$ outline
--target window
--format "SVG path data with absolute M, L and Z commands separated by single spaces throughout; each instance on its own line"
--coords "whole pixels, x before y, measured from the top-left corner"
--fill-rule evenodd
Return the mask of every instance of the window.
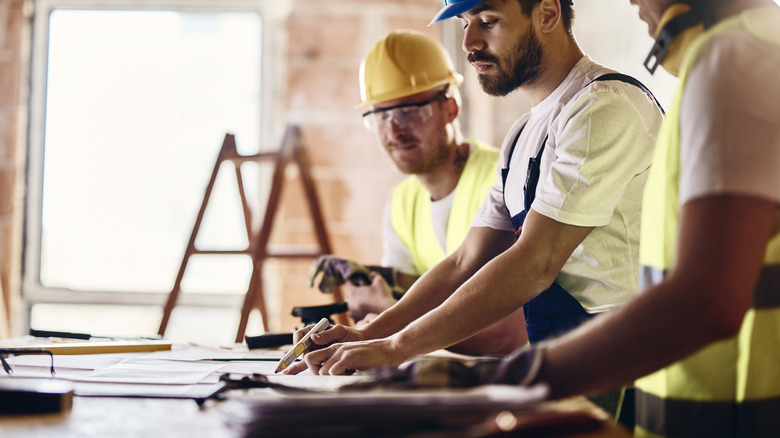
M 25 255 L 24 294 L 28 303 L 113 303 L 160 304 L 172 286 L 224 134 L 234 133 L 240 153 L 256 153 L 274 140 L 274 118 L 274 25 L 283 12 L 270 1 L 110 1 L 38 0 L 33 30 L 32 95 Z M 183 287 L 197 293 L 192 302 L 235 305 L 245 291 L 252 265 L 247 257 L 192 259 Z M 217 182 L 197 243 L 210 248 L 246 246 L 246 238 L 240 204 L 232 181 Z M 260 179 L 258 169 L 246 169 L 245 178 Z M 256 198 L 263 194 L 249 192 L 247 197 Z M 259 183 L 245 185 L 258 191 Z M 221 179 L 232 175 L 220 172 Z

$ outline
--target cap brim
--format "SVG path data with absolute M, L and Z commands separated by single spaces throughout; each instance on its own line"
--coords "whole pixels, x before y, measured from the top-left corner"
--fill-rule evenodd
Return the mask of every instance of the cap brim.
M 443 7 L 436 15 L 428 25 L 429 26 L 463 13 L 474 7 L 484 0 L 461 0 Z

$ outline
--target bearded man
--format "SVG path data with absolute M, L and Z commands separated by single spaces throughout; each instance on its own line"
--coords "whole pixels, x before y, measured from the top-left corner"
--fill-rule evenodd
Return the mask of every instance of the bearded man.
M 422 276 L 397 304 L 360 330 L 338 325 L 313 337 L 315 344 L 332 346 L 308 353 L 292 373 L 307 367 L 318 374 L 337 374 L 389 365 L 397 366 L 409 359 L 464 340 L 523 306 L 529 341 L 534 343 L 562 335 L 587 320 L 618 307 L 637 296 L 639 272 L 638 249 L 642 194 L 649 171 L 656 135 L 664 115 L 651 93 L 634 79 L 598 64 L 582 53 L 572 33 L 573 9 L 569 0 L 448 0 L 433 22 L 457 16 L 464 28 L 463 48 L 475 69 L 484 92 L 501 96 L 518 89 L 528 95 L 534 106 L 514 124 L 503 143 L 496 185 L 490 190 L 461 247 Z

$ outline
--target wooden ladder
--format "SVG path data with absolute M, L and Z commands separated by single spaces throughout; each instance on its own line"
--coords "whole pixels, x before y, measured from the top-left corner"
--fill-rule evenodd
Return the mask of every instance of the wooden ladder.
M 169 293 L 165 306 L 158 334 L 164 335 L 172 311 L 176 304 L 181 291 L 181 285 L 190 256 L 202 254 L 219 255 L 246 255 L 252 258 L 253 269 L 242 307 L 236 342 L 243 342 L 249 315 L 252 309 L 257 308 L 261 316 L 264 329 L 268 333 L 268 320 L 263 289 L 262 273 L 264 262 L 270 258 L 312 258 L 332 253 L 320 206 L 305 156 L 299 128 L 295 125 L 288 125 L 279 149 L 275 152 L 241 155 L 237 151 L 234 135 L 226 134 L 207 187 L 173 287 Z M 196 248 L 195 242 L 221 165 L 227 161 L 233 163 L 249 243 L 247 248 L 234 250 L 203 250 Z M 284 170 L 290 161 L 296 162 L 305 194 L 314 228 L 317 244 L 315 248 L 302 248 L 274 251 L 269 248 L 269 240 L 277 211 L 284 179 Z M 241 165 L 246 162 L 263 162 L 270 161 L 274 163 L 272 179 L 263 219 L 258 231 L 254 231 L 252 223 L 252 213 L 246 198 L 241 171 Z M 334 302 L 344 301 L 341 289 L 336 289 L 333 296 Z

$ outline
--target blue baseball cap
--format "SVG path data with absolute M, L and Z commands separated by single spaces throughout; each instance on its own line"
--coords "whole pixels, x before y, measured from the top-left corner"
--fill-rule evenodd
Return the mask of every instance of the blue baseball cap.
M 436 15 L 428 25 L 429 26 L 444 20 L 451 18 L 467 11 L 474 7 L 484 0 L 445 0 L 445 5 Z
M 429 26 L 444 20 L 454 17 L 467 11 L 481 3 L 484 0 L 445 0 L 445 5 L 436 15 L 428 25 Z M 561 0 L 566 1 L 571 5 L 575 4 L 573 0 Z

